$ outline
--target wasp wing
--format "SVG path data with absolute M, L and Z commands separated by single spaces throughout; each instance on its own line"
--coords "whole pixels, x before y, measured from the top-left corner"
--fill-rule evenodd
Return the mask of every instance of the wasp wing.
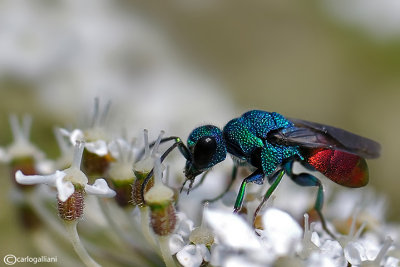
M 380 154 L 380 147 L 379 143 L 367 138 L 359 136 L 345 130 L 331 126 L 321 124 L 297 119 L 288 119 L 294 123 L 294 127 L 284 128 L 272 131 L 269 135 L 270 141 L 278 144 L 289 145 L 297 145 L 310 148 L 328 148 L 334 150 L 340 150 L 358 155 L 364 158 L 377 158 Z

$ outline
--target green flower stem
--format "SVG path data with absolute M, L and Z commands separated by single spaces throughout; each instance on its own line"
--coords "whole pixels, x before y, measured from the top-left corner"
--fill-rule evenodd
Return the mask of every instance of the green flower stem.
M 172 257 L 169 247 L 169 240 L 170 236 L 168 235 L 166 236 L 158 236 L 161 253 L 166 267 L 177 267 L 177 265 Z
M 77 231 L 77 226 L 78 220 L 73 220 L 75 221 L 64 221 L 64 224 L 71 241 L 74 249 L 84 264 L 88 267 L 99 267 L 102 265 L 100 265 L 90 256 L 85 248 L 81 242 Z

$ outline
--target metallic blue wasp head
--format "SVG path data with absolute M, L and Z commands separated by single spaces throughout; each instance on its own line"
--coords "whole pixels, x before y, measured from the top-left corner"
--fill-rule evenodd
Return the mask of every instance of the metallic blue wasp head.
M 225 159 L 227 152 L 226 145 L 224 140 L 222 131 L 218 127 L 211 125 L 206 125 L 194 129 L 189 136 L 187 142 L 187 146 L 191 154 L 191 158 L 187 160 L 185 168 L 185 175 L 187 179 L 193 181 L 196 176 L 207 170 Z

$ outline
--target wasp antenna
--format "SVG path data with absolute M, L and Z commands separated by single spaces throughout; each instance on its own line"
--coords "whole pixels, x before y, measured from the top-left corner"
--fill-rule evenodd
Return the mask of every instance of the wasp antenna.
M 182 185 L 180 190 L 180 194 L 183 190 L 185 185 L 188 180 L 186 179 Z

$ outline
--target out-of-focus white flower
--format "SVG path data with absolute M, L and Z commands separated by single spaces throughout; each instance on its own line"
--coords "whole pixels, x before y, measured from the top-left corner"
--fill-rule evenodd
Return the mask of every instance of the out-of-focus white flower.
M 103 112 L 100 112 L 99 102 L 99 98 L 95 98 L 94 112 L 90 126 L 83 130 L 79 129 L 75 129 L 71 131 L 64 129 L 60 129 L 60 132 L 65 136 L 69 138 L 71 143 L 74 145 L 78 142 L 85 142 L 85 148 L 90 152 L 95 154 L 99 156 L 104 156 L 108 154 L 108 148 L 106 140 L 107 140 L 107 135 L 105 132 L 105 124 L 104 126 L 110 105 L 110 102 L 108 102 Z
M 34 159 L 36 164 L 39 161 L 44 159 L 44 154 L 34 145 L 29 141 L 30 135 L 30 130 L 32 121 L 31 117 L 27 115 L 23 117 L 22 124 L 20 124 L 16 115 L 12 114 L 10 117 L 10 123 L 14 141 L 8 147 L 0 149 L 0 161 L 5 162 L 9 162 L 14 159 L 23 158 L 30 158 Z
M 384 220 L 386 213 L 386 200 L 383 196 L 378 194 L 371 189 L 361 189 L 357 190 L 353 189 L 343 189 L 337 192 L 333 198 L 329 203 L 326 208 L 327 212 L 326 213 L 328 217 L 331 216 L 338 220 L 344 220 L 350 218 L 356 212 L 359 220 L 365 220 L 368 222 L 368 226 L 373 228 L 377 227 L 380 222 Z
M 221 211 L 209 209 L 205 211 L 205 218 L 208 224 L 213 230 L 217 237 L 220 243 L 228 246 L 234 249 L 253 250 L 259 250 L 262 246 L 253 229 L 248 225 L 246 221 L 236 214 L 232 214 L 231 212 Z M 234 235 L 231 233 L 235 233 Z
M 79 129 L 75 129 L 71 131 L 69 131 L 65 129 L 60 129 L 63 135 L 68 136 L 72 144 L 76 144 L 77 140 L 79 142 L 85 141 L 85 147 L 89 152 L 102 156 L 106 155 L 108 153 L 106 141 L 100 139 L 98 140 L 92 141 L 88 141 L 91 140 L 87 137 L 86 137 L 83 131 Z
M 21 184 L 29 185 L 36 184 L 47 184 L 56 187 L 58 192 L 58 199 L 64 203 L 75 191 L 75 185 L 83 186 L 86 193 L 103 197 L 115 197 L 115 192 L 111 189 L 110 189 L 104 179 L 97 179 L 93 185 L 88 185 L 88 179 L 84 173 L 80 170 L 80 166 L 84 144 L 79 142 L 75 146 L 75 150 L 73 163 L 70 168 L 68 168 L 62 171 L 57 170 L 53 175 L 24 175 L 21 171 L 17 171 L 15 175 L 16 181 Z
M 111 179 L 117 182 L 127 180 L 132 180 L 134 176 L 133 171 L 133 165 L 135 160 L 134 151 L 134 140 L 129 143 L 125 139 L 119 138 L 111 141 L 108 145 L 108 150 L 111 155 L 117 161 L 111 162 L 110 167 L 108 173 Z
M 214 243 L 214 236 L 210 229 L 205 225 L 204 216 L 200 226 L 196 228 L 193 227 L 193 223 L 191 220 L 187 219 L 185 213 L 179 213 L 179 223 L 177 228 L 175 232 L 171 237 L 170 241 L 170 245 L 171 253 L 174 254 L 176 253 L 177 260 L 184 266 L 198 267 L 202 265 L 203 262 L 210 262 L 211 256 L 209 249 Z M 207 205 L 204 205 L 203 216 L 206 209 Z
M 283 255 L 290 254 L 290 251 L 294 252 L 296 247 L 299 243 L 301 239 L 302 235 L 302 230 L 298 223 L 287 213 L 274 208 L 270 208 L 263 214 L 262 218 L 264 230 L 260 231 L 262 235 L 273 248 L 277 255 Z
M 61 14 L 63 4 L 47 5 L 43 3 L 22 0 L 14 1 L 2 1 L 0 5 L 0 23 L 1 27 L 0 36 L 0 65 L 1 73 L 10 74 L 19 78 L 37 80 L 59 68 L 61 63 L 69 62 L 69 57 L 73 51 L 70 35 Z
M 378 39 L 383 39 L 383 40 L 395 38 L 400 36 L 400 3 L 396 0 L 383 0 L 379 1 L 369 0 L 324 0 L 324 7 L 326 11 L 330 13 L 338 19 L 348 24 L 358 27 L 374 37 Z

